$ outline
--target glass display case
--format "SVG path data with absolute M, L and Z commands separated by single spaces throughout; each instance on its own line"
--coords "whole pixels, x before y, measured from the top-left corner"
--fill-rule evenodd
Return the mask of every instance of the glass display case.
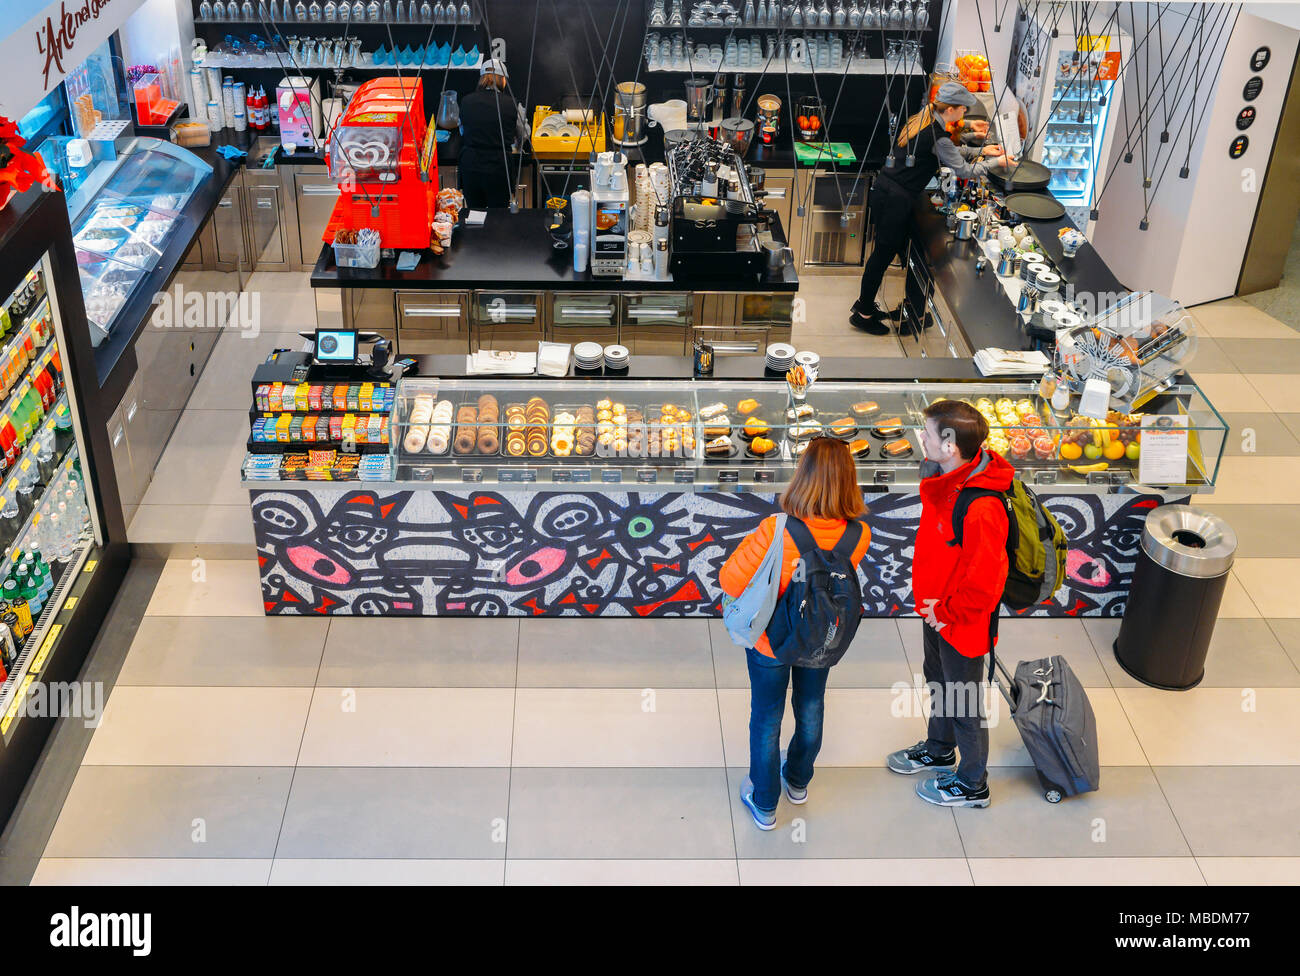
M 94 169 L 78 177 L 76 190 L 69 195 L 68 203 L 86 309 L 94 345 L 99 345 L 114 330 L 118 312 L 142 281 L 149 277 L 169 243 L 181 212 L 195 191 L 212 172 L 212 167 L 187 150 L 154 138 L 132 138 L 116 143 L 93 143 L 95 158 L 86 160 Z M 56 169 L 84 163 L 68 139 L 49 139 L 39 150 L 48 163 L 55 159 Z
M 1107 490 L 1137 484 L 1146 417 L 1186 417 L 1188 449 L 1185 478 L 1174 484 L 1193 491 L 1212 488 L 1228 431 L 1225 422 L 1192 382 L 1178 382 L 1133 413 L 1111 412 L 1105 420 L 1092 420 L 1071 410 L 1055 411 L 1031 381 L 919 382 L 817 382 L 799 399 L 781 382 L 589 379 L 489 381 L 467 379 L 404 379 L 397 388 L 391 442 L 396 480 L 448 482 L 590 482 L 596 484 L 780 485 L 787 483 L 803 450 L 814 436 L 833 436 L 846 441 L 857 462 L 862 485 L 905 485 L 918 483 L 924 407 L 940 399 L 962 399 L 977 407 L 990 424 L 989 448 L 1008 458 L 1028 484 Z

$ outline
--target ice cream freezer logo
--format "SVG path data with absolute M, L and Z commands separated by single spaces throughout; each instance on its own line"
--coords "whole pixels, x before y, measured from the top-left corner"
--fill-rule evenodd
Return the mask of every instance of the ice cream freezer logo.
M 722 596 L 716 578 L 725 559 L 776 505 L 772 495 L 720 493 L 620 493 L 391 491 L 345 490 L 336 487 L 252 492 L 253 516 L 265 611 L 270 614 L 681 616 L 719 616 Z M 1028 611 L 1037 616 L 1121 616 L 1145 517 L 1155 498 L 1052 496 L 1046 503 L 1073 542 L 1065 585 L 1050 604 Z M 913 614 L 910 586 L 912 549 L 920 510 L 916 495 L 884 495 L 871 498 L 872 546 L 860 569 L 867 616 Z

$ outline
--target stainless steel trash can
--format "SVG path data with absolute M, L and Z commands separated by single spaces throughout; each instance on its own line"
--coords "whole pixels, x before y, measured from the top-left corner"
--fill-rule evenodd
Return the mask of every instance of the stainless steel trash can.
M 1166 505 L 1153 510 L 1146 518 L 1135 572 L 1121 627 L 1113 646 L 1116 659 L 1126 672 L 1147 685 L 1168 690 L 1185 690 L 1196 686 L 1203 678 L 1206 657 L 1237 545 L 1235 533 L 1221 518 L 1185 505 Z

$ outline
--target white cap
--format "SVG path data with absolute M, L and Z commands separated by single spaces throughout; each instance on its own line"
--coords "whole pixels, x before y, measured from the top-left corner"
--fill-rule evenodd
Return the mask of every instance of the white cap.
M 480 70 L 480 75 L 495 74 L 508 79 L 508 72 L 503 60 L 498 59 L 488 59 L 483 61 Z

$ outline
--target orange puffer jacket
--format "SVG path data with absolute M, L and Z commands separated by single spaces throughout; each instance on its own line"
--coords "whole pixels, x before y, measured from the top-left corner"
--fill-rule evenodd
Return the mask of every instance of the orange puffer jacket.
M 776 516 L 769 516 L 749 535 L 744 539 L 722 567 L 719 574 L 719 585 L 729 596 L 736 597 L 743 593 L 764 558 L 774 533 Z M 812 518 L 804 521 L 814 539 L 822 549 L 831 549 L 838 542 L 848 524 L 844 519 Z M 800 553 L 788 529 L 784 532 L 783 561 L 779 592 L 783 594 L 792 578 Z M 861 537 L 852 556 L 852 563 L 856 567 L 865 555 L 870 545 L 870 530 L 864 522 Z M 763 633 L 756 646 L 756 651 L 768 657 L 774 657 L 767 636 Z

